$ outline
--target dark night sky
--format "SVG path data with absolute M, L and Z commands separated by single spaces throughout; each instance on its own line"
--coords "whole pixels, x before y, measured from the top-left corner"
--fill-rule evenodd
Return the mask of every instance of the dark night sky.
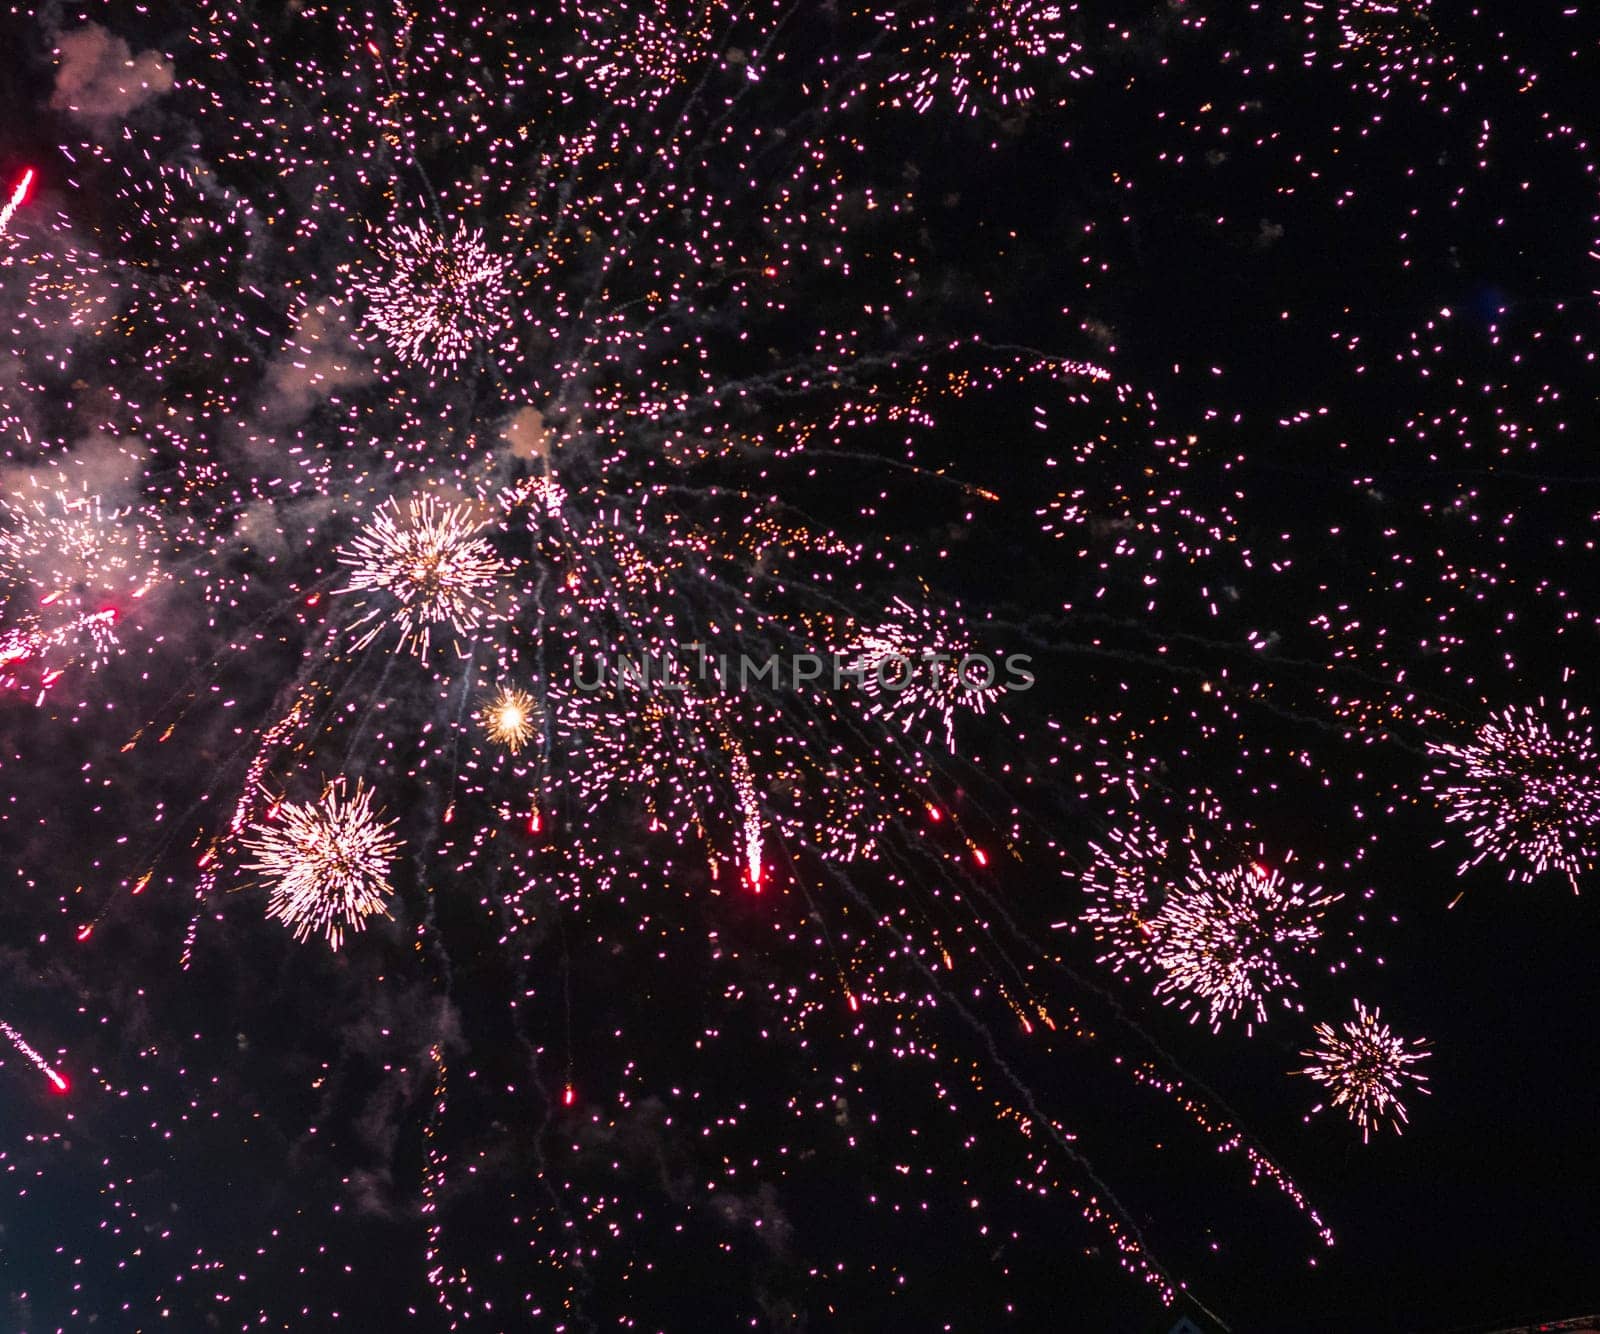
M 1456 877 L 1467 843 L 1421 790 L 1428 750 L 1507 705 L 1594 696 L 1600 470 L 1594 467 L 1596 176 L 1590 171 L 1600 18 L 1589 5 L 1431 6 L 1432 23 L 1368 16 L 1386 49 L 1433 61 L 1419 72 L 1327 40 L 1338 4 L 1172 4 L 1084 6 L 1093 80 L 1042 74 L 1040 103 L 1025 117 L 881 114 L 860 170 L 916 192 L 921 294 L 899 323 L 1105 363 L 1132 395 L 1075 401 L 1024 382 L 941 405 L 918 457 L 998 496 L 987 508 L 861 461 L 793 482 L 787 497 L 859 537 L 858 485 L 885 492 L 875 518 L 909 543 L 929 584 L 1027 640 L 1041 685 L 963 737 L 972 767 L 947 769 L 940 799 L 977 829 L 1023 778 L 1044 778 L 1018 799 L 1047 855 L 997 867 L 982 887 L 1015 926 L 1028 979 L 1103 1035 L 1024 1042 L 992 991 L 973 1003 L 981 1036 L 942 1012 L 951 1051 L 1006 1064 L 1068 1128 L 1168 1269 L 1236 1334 L 1443 1334 L 1600 1309 L 1600 1051 L 1590 1031 L 1600 998 L 1593 886 L 1576 897 L 1558 874 L 1512 885 L 1493 862 Z M 785 986 L 834 1005 L 803 903 L 775 930 L 768 900 L 711 893 L 702 867 L 644 892 L 599 897 L 530 935 L 534 988 L 479 906 L 512 890 L 517 870 L 403 865 L 397 913 L 338 954 L 296 946 L 236 878 L 211 907 L 193 971 L 174 968 L 190 909 L 192 849 L 242 747 L 222 696 L 264 713 L 304 647 L 290 632 L 245 656 L 224 654 L 204 612 L 163 593 L 166 630 L 72 687 L 82 709 L 0 698 L 0 841 L 17 874 L 0 901 L 0 1014 L 75 1077 L 71 1096 L 51 1097 L 7 1047 L 0 1073 L 0 1330 L 214 1328 L 448 1329 L 428 1281 L 420 1194 L 433 1152 L 450 1155 L 445 1252 L 497 1305 L 463 1328 L 553 1329 L 569 1281 L 594 1329 L 1166 1331 L 1172 1323 L 1064 1200 L 1018 1193 L 1029 1149 L 967 1089 L 953 1118 L 889 1015 L 854 1033 L 827 1017 L 794 1024 Z M 1055 929 L 1082 906 L 1071 876 L 1129 805 L 1071 774 L 1136 751 L 1179 805 L 1206 788 L 1269 846 L 1344 893 L 1289 1014 L 1220 1038 L 1099 967 L 1088 935 Z M 1355 994 L 1431 1045 L 1428 1095 L 1409 1098 L 1410 1126 L 1369 1143 L 1293 1078 L 1314 1019 L 1344 1017 Z M 85 129 L 51 102 L 51 39 L 77 17 L 0 14 L 0 184 L 28 163 L 61 178 Z M 1339 1239 L 1324 1252 L 1298 1214 L 1111 1062 L 1161 1051 L 1291 1173 Z M 217 682 L 154 763 L 121 744 L 146 717 L 168 722 L 175 683 L 214 668 Z M 528 1220 L 582 1217 L 578 1235 L 603 1248 L 575 1281 L 527 1241 Z M 845 318 L 895 267 L 875 252 L 857 277 L 811 290 L 821 322 Z M 137 51 L 169 41 L 171 20 L 108 3 L 93 16 Z M 130 126 L 211 148 L 223 130 L 173 110 L 132 112 Z M 83 235 L 134 200 L 104 196 L 46 186 Z M 1040 532 L 1040 511 L 1078 487 L 1093 517 L 1062 542 Z M 852 892 L 889 914 L 920 895 L 868 866 Z M 409 824 L 438 824 L 427 774 L 389 796 Z M 432 1042 L 450 1052 L 449 1116 L 431 1115 Z M 847 4 L 806 10 L 794 42 L 822 44 Z M 648 869 L 655 849 L 634 811 L 610 816 Z M 1352 727 L 1351 700 L 1399 700 L 1386 722 Z M 0 251 L 0 322 L 13 333 L 18 286 Z M 282 583 L 225 614 L 269 623 Z M 56 382 L 51 405 L 82 435 L 79 391 Z M 122 888 L 155 847 L 160 873 L 136 902 Z M 1210 544 L 1184 513 L 1228 516 L 1229 541 Z M 1175 499 L 1142 528 L 1118 517 L 1144 497 Z M 557 1104 L 568 1050 L 583 1099 L 570 1114 Z M 896 454 L 896 429 L 862 434 L 862 456 Z M 715 1200 L 700 1185 L 731 1161 L 745 1173 Z M 265 170 L 227 183 L 266 199 L 277 186 Z M 168 847 L 149 816 L 157 800 L 176 813 Z M 809 328 L 805 302 L 767 337 Z M 468 149 L 434 146 L 439 171 Z M 382 693 L 374 666 L 353 693 Z

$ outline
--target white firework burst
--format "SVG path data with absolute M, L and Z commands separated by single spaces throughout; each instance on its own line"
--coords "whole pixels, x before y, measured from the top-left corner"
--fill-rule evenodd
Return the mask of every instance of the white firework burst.
M 393 352 L 405 361 L 447 371 L 470 359 L 509 318 L 509 262 L 486 245 L 482 232 L 460 224 L 448 235 L 424 223 L 400 228 L 379 246 L 380 264 L 357 285 L 367 303 L 366 322 L 383 334 Z
M 0 672 L 22 660 L 34 661 L 51 681 L 71 662 L 97 667 L 117 648 L 116 624 L 161 578 L 151 539 L 132 507 L 110 508 L 88 491 L 57 486 L 36 476 L 27 488 L 0 499 L 0 584 L 11 623 L 0 640 Z
M 1142 827 L 1111 831 L 1104 844 L 1091 844 L 1093 859 L 1082 880 L 1088 901 L 1080 916 L 1104 951 L 1097 960 L 1124 977 L 1134 970 L 1147 973 L 1154 967 L 1155 952 L 1163 933 L 1162 910 L 1168 898 L 1175 873 L 1170 843 Z
M 1331 1092 L 1330 1105 L 1340 1108 L 1361 1128 L 1364 1142 L 1386 1122 L 1399 1134 L 1408 1118 L 1399 1093 L 1409 1085 L 1426 1094 L 1427 1076 L 1411 1068 L 1429 1055 L 1425 1041 L 1400 1038 L 1381 1020 L 1378 1008 L 1368 1010 L 1358 998 L 1354 1002 L 1356 1017 L 1338 1028 L 1321 1022 L 1314 1029 L 1318 1040 L 1315 1049 L 1302 1052 L 1313 1064 L 1292 1073 L 1312 1078 Z M 1310 1114 L 1323 1110 L 1320 1104 Z
M 1549 870 L 1562 874 L 1577 893 L 1579 876 L 1594 864 L 1600 820 L 1600 759 L 1586 708 L 1571 708 L 1562 700 L 1554 723 L 1532 707 L 1508 708 L 1483 723 L 1472 740 L 1463 744 L 1432 744 L 1428 750 L 1442 761 L 1423 784 L 1446 807 L 1445 821 L 1465 825 L 1474 853 L 1459 864 L 1458 875 L 1491 858 L 1505 866 L 1511 880 L 1526 883 Z
M 1338 894 L 1319 894 L 1256 862 L 1212 874 L 1196 868 L 1162 909 L 1153 958 L 1164 974 L 1154 991 L 1198 1019 L 1203 1009 L 1213 1031 L 1244 1014 L 1248 1033 L 1256 1022 L 1266 1022 L 1268 999 L 1296 985 L 1287 968 L 1288 957 L 1307 949 L 1321 936 L 1320 919 L 1327 906 L 1338 899 Z
M 969 634 L 957 618 L 895 599 L 889 619 L 879 626 L 859 633 L 842 651 L 845 672 L 856 677 L 871 700 L 868 713 L 894 722 L 907 734 L 920 726 L 922 743 L 929 744 L 937 727 L 927 719 L 934 718 L 948 748 L 955 751 L 955 718 L 961 711 L 981 715 L 1005 693 L 993 658 L 976 652 Z
M 485 526 L 470 503 L 443 504 L 430 494 L 411 498 L 404 506 L 393 500 L 376 512 L 367 529 L 339 552 L 339 561 L 351 569 L 349 583 L 337 592 L 379 594 L 355 626 L 367 627 L 356 642 L 363 648 L 390 624 L 400 628 L 400 643 L 426 660 L 434 626 L 448 626 L 456 636 L 466 636 L 481 626 L 492 610 L 494 592 L 509 570 L 482 535 Z
M 325 936 L 333 949 L 340 949 L 345 931 L 362 931 L 369 917 L 386 911 L 390 888 L 388 870 L 401 845 L 390 822 L 372 808 L 372 793 L 358 780 L 348 794 L 342 777 L 329 784 L 315 804 L 284 803 L 241 840 L 255 858 L 244 866 L 263 875 L 271 885 L 267 917 L 283 921 L 302 942 L 314 933 Z

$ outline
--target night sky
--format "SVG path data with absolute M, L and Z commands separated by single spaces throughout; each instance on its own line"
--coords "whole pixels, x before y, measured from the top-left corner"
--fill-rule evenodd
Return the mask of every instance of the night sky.
M 0 1330 L 1170 1331 L 1480 1332 L 1600 1311 L 1600 1092 L 1596 643 L 1600 17 L 1589 4 L 1294 1 L 1055 5 L 1036 0 L 531 0 L 522 6 L 46 3 L 0 13 L 0 504 Z M 774 679 L 752 691 L 582 691 L 571 672 L 584 655 L 684 656 L 693 647 L 757 658 L 1028 654 L 1033 688 L 985 693 L 936 674 L 906 693 Z M 1410 1055 L 1367 1133 L 1305 1071 L 1365 1006 Z

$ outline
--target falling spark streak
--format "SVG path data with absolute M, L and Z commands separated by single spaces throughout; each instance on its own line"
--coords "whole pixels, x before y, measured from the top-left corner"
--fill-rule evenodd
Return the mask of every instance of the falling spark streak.
M 763 846 L 762 823 L 756 792 L 755 780 L 744 748 L 732 734 L 726 734 L 724 740 L 729 749 L 733 786 L 742 817 L 747 878 L 751 888 L 759 892 L 761 888 Z
M 0 207 L 0 235 L 3 235 L 13 216 L 27 198 L 34 175 L 34 170 L 30 168 L 25 171 L 5 205 Z
M 69 1091 L 69 1084 L 65 1077 L 55 1070 L 45 1058 L 13 1027 L 7 1022 L 0 1020 L 0 1030 L 22 1056 L 28 1059 L 50 1083 L 57 1093 L 64 1094 Z

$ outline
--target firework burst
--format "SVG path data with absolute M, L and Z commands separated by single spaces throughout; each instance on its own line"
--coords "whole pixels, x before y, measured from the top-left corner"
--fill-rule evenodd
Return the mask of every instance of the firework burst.
M 1545 872 L 1560 873 L 1578 893 L 1579 879 L 1594 863 L 1600 819 L 1600 759 L 1587 709 L 1561 703 L 1554 719 L 1545 717 L 1541 707 L 1508 708 L 1481 725 L 1472 741 L 1461 744 L 1432 744 L 1428 750 L 1441 760 L 1423 785 L 1446 808 L 1445 821 L 1464 825 L 1474 852 L 1458 866 L 1459 875 L 1489 859 L 1503 864 L 1512 882 L 1528 883 Z
M 1311 947 L 1321 936 L 1320 917 L 1339 895 L 1321 894 L 1285 880 L 1281 872 L 1254 862 L 1213 874 L 1195 870 L 1160 912 L 1153 958 L 1164 974 L 1154 990 L 1198 1020 L 1203 1012 L 1214 1032 L 1244 1014 L 1247 1032 L 1268 1018 L 1267 1001 L 1296 985 L 1288 970 L 1288 958 Z
M 0 500 L 0 578 L 8 587 L 6 607 L 14 619 L 0 650 L 0 672 L 26 659 L 41 667 L 47 684 L 74 662 L 97 668 L 118 648 L 117 623 L 161 579 L 151 539 L 132 507 L 107 508 L 96 494 L 50 485 L 35 474 L 28 487 Z
M 887 622 L 861 633 L 844 647 L 845 671 L 857 678 L 870 699 L 869 714 L 886 718 L 907 734 L 920 728 L 922 744 L 929 744 L 937 727 L 948 749 L 954 752 L 957 714 L 981 715 L 1006 693 L 995 658 L 977 652 L 969 633 L 959 618 L 896 599 Z
M 623 3 L 574 0 L 573 13 L 584 35 L 583 49 L 567 58 L 568 67 L 586 84 L 620 106 L 652 108 L 678 87 L 706 55 L 718 25 L 728 17 L 727 0 L 690 0 L 673 13 L 670 6 L 652 3 L 635 10 Z
M 513 687 L 504 687 L 478 711 L 479 723 L 490 742 L 505 749 L 515 756 L 538 733 L 542 725 L 542 709 L 531 694 Z
M 1082 880 L 1087 902 L 1080 916 L 1103 951 L 1097 960 L 1119 975 L 1152 970 L 1156 950 L 1164 935 L 1163 911 L 1174 886 L 1174 872 L 1181 886 L 1183 863 L 1175 865 L 1170 844 L 1151 831 L 1137 827 L 1129 831 L 1113 830 L 1103 843 L 1091 845 L 1092 861 Z
M 244 868 L 259 872 L 271 885 L 267 916 L 284 922 L 301 942 L 314 933 L 324 935 L 333 949 L 340 949 L 345 931 L 362 931 L 369 917 L 387 911 L 389 868 L 401 846 L 393 824 L 372 808 L 372 793 L 358 780 L 348 794 L 343 778 L 327 785 L 317 803 L 285 803 L 255 827 L 241 841 L 254 858 Z
M 1015 115 L 1038 95 L 1033 69 L 1048 62 L 1069 66 L 1083 49 L 1070 36 L 1063 7 L 1048 0 L 982 0 L 962 7 L 961 16 L 949 21 L 930 14 L 908 20 L 903 8 L 882 11 L 875 17 L 890 30 L 907 29 L 923 42 L 917 56 L 920 68 L 895 72 L 886 83 L 891 105 L 906 105 L 920 113 L 926 112 L 944 95 L 961 115 L 976 115 L 981 107 Z M 1075 70 L 1075 78 L 1091 73 L 1086 67 Z
M 405 502 L 391 501 L 374 515 L 367 528 L 339 553 L 340 562 L 350 568 L 349 583 L 338 592 L 381 596 L 354 624 L 367 627 L 356 642 L 360 648 L 370 643 L 390 625 L 400 629 L 400 643 L 426 660 L 434 628 L 446 626 L 457 636 L 466 636 L 481 626 L 491 610 L 493 593 L 509 570 L 482 535 L 485 526 L 470 503 L 445 504 L 428 494 Z
M 508 262 L 484 242 L 482 232 L 460 224 L 448 235 L 422 223 L 400 227 L 380 245 L 376 269 L 358 285 L 367 303 L 366 322 L 382 334 L 397 358 L 437 370 L 454 370 L 487 344 L 509 316 Z
M 1308 1076 L 1328 1090 L 1332 1107 L 1340 1108 L 1361 1129 L 1364 1143 L 1386 1122 L 1399 1134 L 1408 1118 L 1400 1095 L 1408 1086 L 1426 1094 L 1427 1076 L 1411 1068 L 1429 1055 L 1426 1040 L 1400 1038 L 1381 1020 L 1378 1008 L 1367 1009 L 1359 999 L 1354 1000 L 1355 1017 L 1338 1028 L 1324 1022 L 1315 1025 L 1316 1048 L 1300 1053 L 1313 1063 L 1292 1073 Z M 1320 1104 L 1311 1114 L 1323 1110 Z
M 1179 5 L 1113 26 L 1041 0 L 796 7 L 785 0 L 571 0 L 526 7 L 218 3 L 186 37 L 171 24 L 167 103 L 64 146 L 49 203 L 0 239 L 7 319 L 0 420 L 21 465 L 78 448 L 88 421 L 150 443 L 136 514 L 205 603 L 161 663 L 204 683 L 167 704 L 155 672 L 114 701 L 145 720 L 130 759 L 84 732 L 85 766 L 6 766 L 94 790 L 154 833 L 139 866 L 173 867 L 196 820 L 208 849 L 183 958 L 244 845 L 287 926 L 337 942 L 385 906 L 396 841 L 361 786 L 262 817 L 273 792 L 341 771 L 406 794 L 407 848 L 441 894 L 374 948 L 376 995 L 460 1018 L 397 1029 L 384 1097 L 429 1139 L 384 1165 L 399 1197 L 407 1160 L 423 1159 L 426 1272 L 449 1322 L 663 1323 L 651 1301 L 681 1312 L 695 1238 L 752 1215 L 730 1190 L 806 1189 L 800 1164 L 852 1122 L 873 1127 L 866 1171 L 888 1163 L 914 1061 L 936 1106 L 1017 1127 L 1028 1171 L 984 1171 L 1078 1204 L 1121 1263 L 1171 1300 L 1178 1289 L 1027 1078 L 1091 1004 L 1004 879 L 1013 864 L 1065 866 L 1133 800 L 1172 817 L 1097 838 L 1081 921 L 1103 963 L 1216 1028 L 1266 1017 L 1329 901 L 1180 832 L 1210 820 L 1196 779 L 1280 794 L 1319 764 L 1331 857 L 1349 868 L 1416 783 L 1327 759 L 1345 735 L 1389 742 L 1470 676 L 1468 611 L 1481 601 L 1508 653 L 1533 586 L 1511 545 L 1484 561 L 1476 534 L 1538 520 L 1454 480 L 1414 479 L 1421 506 L 1382 528 L 1384 565 L 1324 568 L 1256 465 L 1261 441 L 1307 443 L 1269 461 L 1314 475 L 1319 539 L 1380 512 L 1396 439 L 1446 460 L 1452 431 L 1477 460 L 1578 438 L 1550 349 L 1592 346 L 1587 310 L 1547 319 L 1536 299 L 1463 354 L 1425 245 L 1475 205 L 1559 231 L 1562 209 L 1498 206 L 1488 131 L 1466 93 L 1418 159 L 1347 114 L 1350 86 L 1426 89 L 1432 49 L 1422 4 L 1255 6 L 1223 25 Z M 1145 321 L 1127 358 L 1129 253 L 1152 284 L 1193 239 L 1233 259 L 1299 241 L 1302 205 L 1404 237 L 1398 269 L 1379 245 L 1339 276 L 1362 301 L 1261 289 L 1267 359 L 1180 319 Z M 586 653 L 668 657 L 690 644 L 738 665 L 843 651 L 864 690 L 665 688 L 574 697 L 563 670 Z M 991 542 L 983 589 L 1035 643 L 1083 665 L 1062 718 L 998 714 L 999 683 L 959 667 L 995 622 L 966 624 L 919 575 L 975 592 L 956 557 Z M 172 1238 L 175 1271 L 239 1275 L 231 1309 L 254 1324 L 284 1323 L 264 1268 L 342 1252 L 322 1213 L 292 1229 Z M 90 577 L 47 604 L 62 538 L 20 561 L 0 673 L 112 631 Z M 626 1116 L 684 1090 L 659 1138 L 709 1190 L 652 1198 L 651 1174 L 615 1170 Z M 947 1223 L 949 1173 L 930 1170 L 921 1125 L 879 1198 Z M 1172 1098 L 1214 1148 L 1241 1150 L 1244 1133 L 1156 1061 L 1135 1078 Z M 462 1165 L 484 1113 L 528 1135 L 514 1190 L 488 1160 Z M 1022 512 L 1055 493 L 1038 517 L 1061 558 L 1033 565 L 1032 534 L 986 525 L 969 496 Z M 101 1233 L 139 1242 L 132 1181 L 166 1178 L 116 1161 Z M 129 1150 L 168 1163 L 167 1110 L 131 1098 Z M 367 1319 L 373 1283 L 352 1267 L 308 1320 Z M 938 160 L 881 148 L 883 104 L 962 119 L 898 126 Z M 767 1050 L 738 1115 L 722 1097 L 748 1030 Z M 997 448 L 934 461 L 916 433 L 970 441 L 978 401 Z M 1308 39 L 1316 91 L 1285 117 L 1281 74 Z M 1293 1183 L 1251 1146 L 1248 1163 L 1332 1238 Z M 58 913 L 77 914 L 117 852 L 105 843 Z M 447 1112 L 445 1052 L 477 1090 L 468 1116 Z M 1312 377 L 1255 377 L 1297 337 Z M 1042 225 L 1033 185 L 1077 175 Z M 1316 431 L 1335 460 L 1361 487 L 1327 486 Z M 1029 347 L 995 346 L 982 331 L 1027 326 Z M 454 639 L 424 673 L 396 659 Z M 173 558 L 178 526 L 199 534 L 186 570 Z M 303 1109 L 250 1090 L 286 1127 Z M 1396 647 L 1414 623 L 1434 636 L 1409 655 Z M 151 901 L 102 890 L 107 914 Z M 330 1025 L 327 1046 L 372 1044 Z M 982 1202 L 983 1236 L 1010 1223 Z M 1326 104 L 1342 119 L 1296 134 Z M 23 791 L 0 808 L 22 830 Z M 730 878 L 765 892 L 735 904 Z

